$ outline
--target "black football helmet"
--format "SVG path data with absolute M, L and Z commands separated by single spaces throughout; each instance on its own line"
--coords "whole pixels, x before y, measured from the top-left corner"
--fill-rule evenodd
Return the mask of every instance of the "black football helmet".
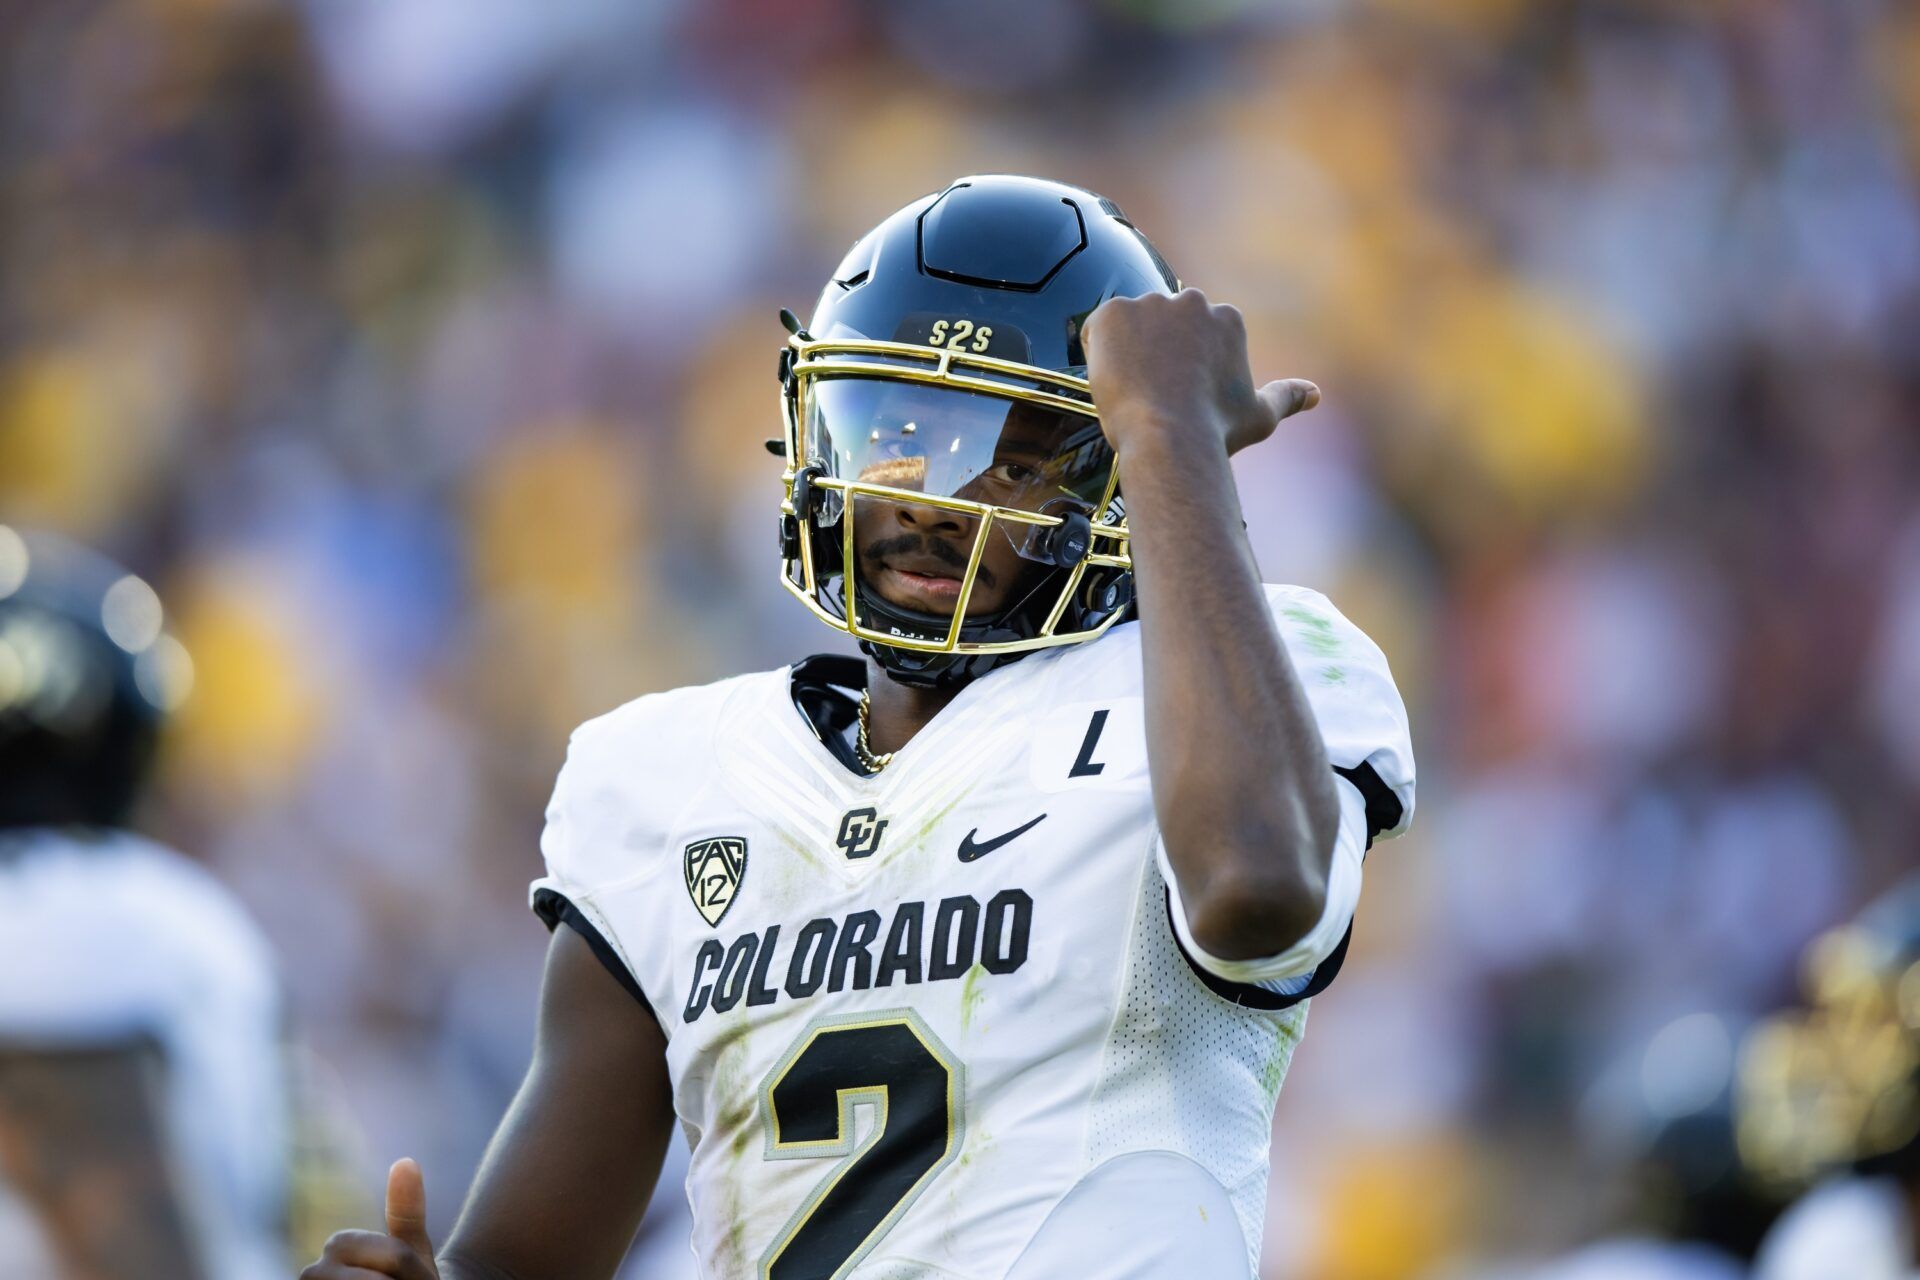
M 806 326 L 783 311 L 790 336 L 780 355 L 786 469 L 780 524 L 783 583 L 823 622 L 856 638 L 895 680 L 926 686 L 955 686 L 1032 650 L 1095 638 L 1127 614 L 1132 602 L 1131 562 L 1114 454 L 1101 431 L 1079 335 L 1088 316 L 1109 297 L 1178 292 L 1179 283 L 1162 257 L 1112 201 L 1080 188 L 1028 177 L 989 175 L 964 178 L 900 209 L 859 240 L 832 276 Z M 893 507 L 935 512 L 958 533 L 943 551 L 959 585 L 950 612 L 905 609 L 866 584 L 855 551 L 855 520 Z M 984 552 L 993 538 L 1006 538 L 1019 554 L 1020 575 L 1004 607 L 968 615 Z
M 148 584 L 115 564 L 65 540 L 0 524 L 0 828 L 35 826 L 120 826 L 125 822 L 148 774 L 163 719 L 184 693 L 192 671 L 184 649 L 165 632 L 161 604 Z

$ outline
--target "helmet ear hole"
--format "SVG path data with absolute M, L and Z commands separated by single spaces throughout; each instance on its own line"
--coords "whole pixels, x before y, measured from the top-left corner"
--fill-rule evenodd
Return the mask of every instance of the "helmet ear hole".
M 821 494 L 814 487 L 815 480 L 826 472 L 818 463 L 810 463 L 798 469 L 792 482 L 791 501 L 795 517 L 803 524 L 811 523 Z
M 1080 589 L 1079 606 L 1082 612 L 1081 624 L 1087 626 L 1097 625 L 1108 617 L 1126 609 L 1132 602 L 1131 576 L 1123 573 L 1102 572 L 1087 575 Z
M 1043 504 L 1037 513 L 1056 518 L 1060 523 L 1047 526 L 1028 526 L 1024 539 L 1017 544 L 1024 558 L 1053 567 L 1070 569 L 1084 560 L 1091 550 L 1093 524 L 1088 510 L 1075 499 L 1055 498 Z
M 1090 550 L 1092 525 L 1088 517 L 1077 511 L 1069 511 L 1062 516 L 1060 524 L 1049 529 L 1040 541 L 1040 557 L 1045 563 L 1062 568 L 1070 568 L 1084 559 Z

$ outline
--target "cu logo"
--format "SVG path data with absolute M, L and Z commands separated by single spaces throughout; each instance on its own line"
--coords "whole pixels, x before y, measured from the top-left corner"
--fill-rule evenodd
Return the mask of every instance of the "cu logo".
M 847 812 L 842 818 L 836 842 L 849 859 L 867 858 L 877 851 L 888 822 L 878 818 L 875 808 L 867 807 Z

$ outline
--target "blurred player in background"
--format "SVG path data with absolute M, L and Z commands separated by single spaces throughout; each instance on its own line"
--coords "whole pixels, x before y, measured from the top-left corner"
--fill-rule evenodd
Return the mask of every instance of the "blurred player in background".
M 1616 1213 L 1620 1221 L 1600 1239 L 1549 1260 L 1477 1268 L 1476 1280 L 1743 1280 L 1760 1242 L 1779 1212 L 1780 1201 L 1739 1157 L 1733 1104 L 1735 1079 L 1734 1037 L 1718 1014 L 1696 1011 L 1665 1026 L 1625 1063 L 1625 1090 L 1609 1089 L 1605 1104 L 1589 1099 L 1589 1111 L 1599 1132 L 1631 1138 L 1631 1166 Z M 1608 1192 L 1596 1185 L 1595 1198 L 1604 1201 Z
M 1227 459 L 1318 398 L 1310 383 L 1254 384 L 1241 316 L 1187 289 L 1111 200 L 1053 181 L 982 175 L 914 201 L 857 242 L 780 355 L 786 469 L 779 530 L 784 584 L 810 611 L 864 651 L 639 699 L 578 729 L 550 806 L 533 906 L 553 928 L 534 1062 L 438 1259 L 426 1231 L 420 1170 L 405 1160 L 390 1174 L 386 1233 L 342 1232 L 308 1280 L 608 1276 L 648 1202 L 674 1119 L 690 1136 L 694 1251 L 706 1276 L 1178 1280 L 1253 1276 L 1260 1256 L 1273 1108 L 1313 996 L 1333 980 L 1347 951 L 1366 847 L 1409 822 L 1415 778 L 1404 709 L 1380 650 L 1315 591 L 1261 584 Z
M 1886 894 L 1854 921 L 1827 934 L 1810 947 L 1804 968 L 1808 1008 L 1778 1015 L 1751 1034 L 1742 1057 L 1739 1122 L 1743 1154 L 1778 1185 L 1808 1188 L 1771 1231 L 1756 1259 L 1756 1280 L 1909 1280 L 1920 1275 L 1920 880 L 1918 875 Z
M 161 724 L 190 679 L 186 653 L 165 631 L 159 598 L 142 580 L 69 542 L 0 525 L 0 1270 L 15 1280 L 40 1274 L 103 1280 L 248 1280 L 283 1273 L 290 1179 L 288 1106 L 276 968 L 263 938 L 235 899 L 196 863 L 126 829 L 150 769 Z

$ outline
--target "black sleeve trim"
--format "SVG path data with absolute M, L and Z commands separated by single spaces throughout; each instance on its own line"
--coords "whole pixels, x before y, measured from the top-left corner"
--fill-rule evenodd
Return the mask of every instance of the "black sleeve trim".
M 660 1019 L 641 987 L 617 952 L 598 929 L 570 899 L 554 889 L 543 887 L 535 891 L 532 907 L 536 915 L 552 930 L 564 924 L 583 937 L 596 957 L 624 988 L 658 1024 Z
M 1386 785 L 1369 763 L 1363 762 L 1356 768 L 1333 766 L 1335 772 L 1352 784 L 1364 798 L 1367 826 L 1367 847 L 1369 848 L 1377 836 L 1398 826 L 1403 818 L 1403 806 L 1391 788 Z
M 1352 934 L 1352 922 L 1335 948 L 1313 971 L 1306 988 L 1295 994 L 1282 995 L 1256 985 L 1239 983 L 1220 977 L 1201 966 L 1187 950 L 1181 939 L 1173 918 L 1172 895 L 1170 889 L 1165 892 L 1168 924 L 1176 946 L 1190 969 L 1213 994 L 1235 1005 L 1268 1012 L 1286 1010 L 1323 992 L 1336 978 L 1345 960 Z

